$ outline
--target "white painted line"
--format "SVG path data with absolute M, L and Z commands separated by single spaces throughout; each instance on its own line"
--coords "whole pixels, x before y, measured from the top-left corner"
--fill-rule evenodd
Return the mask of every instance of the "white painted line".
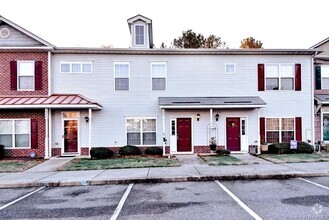
M 329 190 L 329 187 L 327 187 L 325 186 L 311 181 L 303 178 L 299 178 L 299 179 L 309 183 L 320 187 L 325 189 Z
M 25 195 L 5 205 L 1 207 L 0 206 L 0 211 L 8 207 L 9 206 L 14 204 L 26 198 L 27 197 L 28 197 L 41 190 L 45 188 L 46 187 L 42 187 Z
M 126 200 L 133 186 L 133 184 L 130 184 L 122 197 L 120 201 L 111 218 L 109 219 L 112 220 L 116 220 L 119 215 Z
M 217 180 L 215 182 L 228 194 L 245 210 L 246 211 L 255 219 L 257 220 L 261 220 L 263 219 L 259 216 L 252 210 L 246 205 L 237 197 L 230 191 L 221 183 Z

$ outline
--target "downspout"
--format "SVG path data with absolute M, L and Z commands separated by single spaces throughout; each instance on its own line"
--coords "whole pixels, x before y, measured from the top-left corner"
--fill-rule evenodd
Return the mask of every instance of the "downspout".
M 51 82 L 51 53 L 52 52 L 48 51 L 48 95 L 49 97 L 52 93 Z
M 314 103 L 314 82 L 315 84 L 314 77 L 314 58 L 318 53 L 318 51 L 317 50 L 313 56 L 312 54 L 311 63 L 311 101 L 312 99 L 311 107 L 312 115 L 311 119 L 312 129 L 311 133 L 312 137 L 311 139 L 311 143 L 315 144 L 315 120 Z

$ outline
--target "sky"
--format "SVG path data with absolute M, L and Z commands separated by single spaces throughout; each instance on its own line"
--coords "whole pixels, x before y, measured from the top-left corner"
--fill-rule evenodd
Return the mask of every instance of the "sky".
M 139 14 L 152 19 L 154 44 L 158 49 L 163 41 L 168 47 L 174 39 L 180 37 L 182 32 L 190 29 L 205 36 L 213 34 L 224 40 L 230 49 L 239 48 L 241 40 L 251 36 L 262 42 L 264 48 L 301 49 L 308 48 L 329 37 L 328 18 L 329 13 L 328 0 L 217 0 L 90 0 L 0 0 L 0 15 L 8 19 L 54 45 L 58 47 L 100 47 L 104 45 L 111 45 L 115 48 L 128 48 L 130 44 L 130 35 L 127 23 L 127 19 Z

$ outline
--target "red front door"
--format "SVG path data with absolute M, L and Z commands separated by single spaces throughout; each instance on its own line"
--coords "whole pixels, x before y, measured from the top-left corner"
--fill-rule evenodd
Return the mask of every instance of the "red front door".
M 227 149 L 231 151 L 240 151 L 240 118 L 227 118 L 226 121 L 226 129 L 227 145 Z
M 64 153 L 77 153 L 78 151 L 78 121 L 76 120 L 64 120 Z
M 177 121 L 177 151 L 180 152 L 191 152 L 192 150 L 192 143 L 191 139 L 192 135 L 191 128 L 191 118 L 178 118 Z

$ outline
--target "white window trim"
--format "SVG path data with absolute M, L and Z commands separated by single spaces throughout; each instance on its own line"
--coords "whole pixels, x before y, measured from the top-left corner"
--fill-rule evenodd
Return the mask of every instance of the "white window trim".
M 63 74 L 93 74 L 93 62 L 91 61 L 61 61 L 60 64 L 60 73 Z M 91 72 L 83 72 L 83 64 L 90 64 L 91 66 Z M 74 64 L 80 64 L 81 68 L 79 69 L 82 71 L 78 72 L 73 72 L 72 69 L 73 71 L 72 65 Z M 66 64 L 70 65 L 70 71 L 68 72 L 63 72 L 62 69 L 62 64 Z
M 225 63 L 225 74 L 230 75 L 236 74 L 236 64 L 234 63 Z M 233 65 L 234 69 L 234 71 L 232 73 L 228 72 L 227 71 L 227 66 L 229 65 Z
M 35 61 L 33 60 L 18 60 L 16 66 L 17 64 L 17 91 L 35 91 Z M 19 64 L 22 63 L 33 63 L 34 68 L 33 79 L 33 89 L 20 89 L 20 79 L 19 81 L 20 73 L 20 66 Z
M 129 92 L 130 90 L 131 83 L 130 80 L 131 82 L 130 77 L 130 62 L 113 62 L 113 70 L 114 84 L 114 88 L 113 88 L 115 92 Z M 115 69 L 116 71 L 115 67 L 116 68 L 115 66 L 118 64 L 121 64 L 128 65 L 128 77 L 125 78 L 128 78 L 128 90 L 116 90 L 115 85 L 116 74 Z
M 324 130 L 323 125 L 323 119 L 324 115 L 329 115 L 329 111 L 328 110 L 326 111 L 321 112 L 321 141 L 324 141 L 325 143 L 329 143 L 329 141 L 328 140 L 324 140 L 323 133 Z
M 12 131 L 11 136 L 12 134 L 12 140 L 13 146 L 11 148 L 9 147 L 5 147 L 5 149 L 27 149 L 31 149 L 31 119 L 29 118 L 9 118 L 7 119 L 0 119 L 0 121 L 6 121 L 11 120 L 13 122 Z M 15 121 L 17 121 L 18 120 L 24 120 L 29 121 L 29 146 L 27 147 L 16 147 L 15 144 Z
M 142 47 L 146 45 L 146 25 L 142 24 L 135 24 L 134 27 L 134 37 L 133 35 L 134 39 L 134 44 L 136 47 L 140 47 L 138 46 Z M 136 37 L 136 27 L 139 26 L 143 26 L 144 28 L 144 44 L 137 44 L 136 39 L 137 35 Z
M 295 117 L 290 117 L 286 116 L 288 117 L 265 117 L 265 143 L 267 140 L 267 131 L 271 132 L 272 131 L 278 131 L 279 133 L 279 143 L 282 143 L 282 130 L 283 132 L 281 125 L 282 127 L 282 119 L 293 119 L 294 121 L 294 130 L 283 130 L 286 131 L 293 131 L 294 133 L 294 140 L 296 140 L 296 122 Z M 266 121 L 266 119 L 279 119 L 279 130 L 267 130 Z M 273 143 L 269 143 L 267 144 L 271 144 Z
M 126 140 L 126 144 L 128 144 L 128 140 L 127 136 L 128 132 L 127 127 L 128 123 L 126 122 L 131 119 L 134 120 L 140 120 L 141 125 L 140 128 L 140 135 L 141 145 L 134 145 L 137 146 L 144 146 L 148 147 L 153 146 L 157 146 L 157 118 L 155 117 L 126 117 L 125 122 L 125 130 Z M 154 119 L 155 121 L 156 129 L 155 127 L 155 132 L 156 136 L 155 143 L 154 145 L 144 145 L 143 142 L 143 133 L 142 120 L 145 119 Z
M 294 63 L 266 63 L 265 65 L 265 69 L 264 73 L 265 77 L 265 91 L 285 91 L 289 92 L 291 91 L 295 91 L 295 73 L 294 71 L 294 76 L 292 77 L 293 79 L 293 89 L 291 90 L 282 90 L 281 87 L 281 79 L 288 78 L 292 78 L 290 77 L 281 76 L 281 66 L 284 65 L 290 65 L 294 66 L 296 64 Z M 279 76 L 277 77 L 267 77 L 266 70 L 268 65 L 278 65 L 279 69 Z M 267 87 L 266 80 L 268 78 L 277 78 L 279 79 L 278 90 L 267 90 L 266 87 Z
M 151 62 L 150 64 L 151 80 L 151 91 L 156 92 L 167 91 L 167 62 Z M 162 79 L 162 77 L 153 77 L 152 66 L 153 65 L 165 65 L 165 89 L 163 90 L 153 90 L 153 78 L 158 78 Z

